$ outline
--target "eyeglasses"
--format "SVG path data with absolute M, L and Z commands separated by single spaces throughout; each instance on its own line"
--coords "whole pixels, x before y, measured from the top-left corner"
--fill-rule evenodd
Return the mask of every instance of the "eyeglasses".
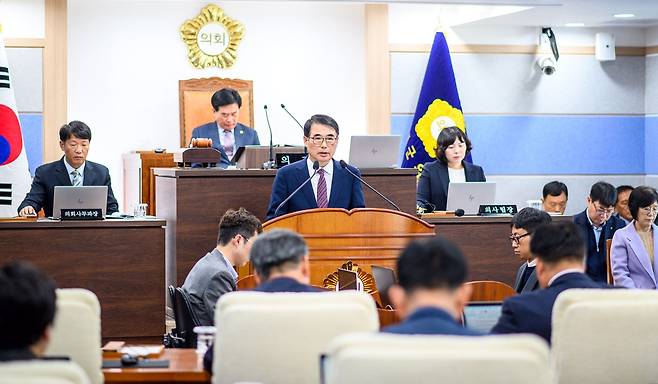
M 318 146 L 322 145 L 323 141 L 329 146 L 336 144 L 337 138 L 333 136 L 321 137 L 323 136 L 314 136 L 310 138 L 307 139 L 310 141 L 315 145 Z
M 512 243 L 516 243 L 519 244 L 520 240 L 521 239 L 527 236 L 531 235 L 531 232 L 528 232 L 522 235 L 511 235 L 509 238 Z
M 600 207 L 597 203 L 593 203 L 593 205 L 595 208 L 597 214 L 599 215 L 610 216 L 612 215 L 614 211 L 614 207 L 605 208 L 605 209 Z
M 647 207 L 641 207 L 640 209 L 644 212 L 648 214 L 653 214 L 658 212 L 658 206 L 651 206 Z

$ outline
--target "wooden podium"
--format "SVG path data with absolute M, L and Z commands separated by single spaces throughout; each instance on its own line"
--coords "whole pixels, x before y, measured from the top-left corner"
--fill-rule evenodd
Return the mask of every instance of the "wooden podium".
M 337 268 L 356 270 L 364 285 L 365 291 L 371 293 L 376 290 L 370 266 L 374 264 L 395 269 L 396 261 L 402 249 L 411 241 L 417 239 L 435 237 L 434 226 L 425 222 L 409 214 L 392 210 L 376 208 L 365 208 L 348 211 L 344 209 L 329 208 L 325 209 L 314 209 L 295 212 L 268 221 L 263 226 L 265 231 L 280 228 L 288 229 L 298 233 L 304 237 L 309 247 L 311 278 L 311 284 L 333 289 L 338 280 Z

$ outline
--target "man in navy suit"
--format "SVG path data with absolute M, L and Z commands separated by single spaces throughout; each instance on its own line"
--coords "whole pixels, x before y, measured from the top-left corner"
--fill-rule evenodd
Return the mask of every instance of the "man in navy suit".
M 530 244 L 534 230 L 540 226 L 551 222 L 551 216 L 545 212 L 534 208 L 526 207 L 513 216 L 511 224 L 511 234 L 510 238 L 513 250 L 516 256 L 524 262 L 519 268 L 515 279 L 514 288 L 517 293 L 532 291 L 540 288 L 535 271 L 536 264 L 536 260 L 530 250 Z
M 390 287 L 388 294 L 395 308 L 404 322 L 385 328 L 383 332 L 402 334 L 438 334 L 471 336 L 480 335 L 476 331 L 465 328 L 457 322 L 471 294 L 471 287 L 464 285 L 468 271 L 465 258 L 456 245 L 444 238 L 438 236 L 432 239 L 412 242 L 404 249 L 397 262 L 397 271 L 399 283 Z
M 260 236 L 254 241 L 250 251 L 250 261 L 256 272 L 256 278 L 260 284 L 253 290 L 257 291 L 274 293 L 279 292 L 321 292 L 318 288 L 309 285 L 310 277 L 308 250 L 305 240 L 299 235 L 291 231 L 283 229 L 275 229 Z M 210 346 L 204 356 L 204 367 L 207 371 L 212 372 L 212 363 L 214 355 L 213 346 Z
M 531 250 L 537 260 L 536 270 L 537 278 L 542 289 L 510 297 L 504 301 L 501 316 L 491 332 L 500 334 L 515 333 L 530 333 L 538 335 L 550 343 L 551 337 L 551 322 L 553 305 L 558 295 L 565 290 L 573 288 L 604 288 L 608 286 L 593 281 L 585 272 L 584 257 L 586 247 L 579 228 L 575 224 L 568 222 L 559 222 L 543 225 L 536 229 L 530 244 Z
M 607 256 L 606 245 L 606 240 L 611 239 L 617 230 L 626 226 L 626 223 L 621 219 L 613 215 L 617 196 L 616 188 L 607 182 L 600 181 L 593 185 L 587 198 L 587 208 L 582 212 L 574 216 L 573 221 L 580 229 L 587 248 L 586 269 L 586 273 L 594 280 L 603 283 L 607 282 L 606 260 Z
M 240 95 L 236 90 L 229 88 L 224 88 L 212 94 L 211 101 L 214 113 L 215 121 L 203 125 L 195 128 L 192 133 L 192 138 L 208 138 L 212 139 L 212 147 L 221 152 L 221 161 L 217 165 L 222 168 L 227 168 L 231 163 L 231 159 L 239 147 L 250 145 L 260 145 L 257 131 L 238 122 L 240 109 L 242 104 L 242 100 Z
M 338 143 L 339 127 L 335 120 L 329 116 L 317 114 L 311 117 L 304 125 L 304 142 L 308 152 L 307 158 L 281 168 L 276 175 L 266 217 L 267 220 L 287 213 L 314 208 L 342 208 L 349 209 L 366 207 L 360 181 L 353 176 L 333 158 Z M 277 210 L 280 204 L 311 176 L 311 180 L 286 203 Z M 347 165 L 352 172 L 360 176 L 358 169 Z M 313 166 L 316 161 L 320 164 L 316 174 Z
M 61 127 L 59 132 L 60 146 L 65 155 L 58 161 L 42 165 L 36 169 L 31 189 L 18 208 L 19 216 L 35 216 L 42 207 L 47 217 L 53 216 L 54 186 L 108 186 L 108 191 L 106 213 L 111 214 L 118 211 L 118 204 L 112 192 L 110 176 L 107 168 L 103 165 L 86 160 L 91 139 L 91 130 L 86 124 L 80 121 L 73 121 Z
M 31 265 L 23 262 L 13 262 L 0 268 L 0 329 L 4 330 L 0 341 L 0 362 L 36 359 L 42 357 L 48 345 L 50 338 L 50 331 L 54 320 L 56 305 L 55 282 L 49 277 Z

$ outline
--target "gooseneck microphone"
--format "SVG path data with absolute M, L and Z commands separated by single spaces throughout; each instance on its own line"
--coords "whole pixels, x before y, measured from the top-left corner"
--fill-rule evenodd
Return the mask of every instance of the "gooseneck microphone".
M 275 164 L 273 152 L 273 136 L 268 114 L 268 108 L 266 104 L 264 106 L 264 110 L 268 127 L 270 139 L 269 144 L 269 160 L 267 163 L 263 164 L 263 168 L 266 169 L 271 169 L 275 168 Z
M 313 164 L 313 168 L 314 172 L 297 188 L 285 199 L 278 205 L 275 211 L 273 216 L 276 217 L 279 210 L 297 193 L 308 183 L 311 181 L 314 176 L 318 173 L 319 167 L 319 163 L 316 159 Z
M 391 205 L 398 211 L 402 211 L 401 210 L 395 203 L 385 196 L 359 176 L 355 173 L 350 170 L 347 164 L 344 160 L 340 160 L 340 165 L 346 170 L 354 177 L 356 178 L 370 189 L 386 201 Z
M 302 125 L 300 123 L 286 108 L 284 104 L 280 104 L 281 108 L 293 119 L 302 130 L 303 132 L 304 130 L 304 129 Z M 305 145 L 304 148 L 304 154 L 307 154 L 307 149 Z

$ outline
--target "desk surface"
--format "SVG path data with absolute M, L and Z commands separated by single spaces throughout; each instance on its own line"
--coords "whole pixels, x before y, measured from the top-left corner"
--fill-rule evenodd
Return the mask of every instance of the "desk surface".
M 102 369 L 106 384 L 117 383 L 135 383 L 139 382 L 160 383 L 210 383 L 210 375 L 203 370 L 202 356 L 198 356 L 195 349 L 166 349 L 157 359 L 165 359 L 170 361 L 170 366 L 167 368 L 120 368 Z
M 0 229 L 27 228 L 78 228 L 82 227 L 91 228 L 107 228 L 130 227 L 162 227 L 166 225 L 165 219 L 110 219 L 94 221 L 64 221 L 48 219 L 30 220 L 4 221 L 0 221 Z

